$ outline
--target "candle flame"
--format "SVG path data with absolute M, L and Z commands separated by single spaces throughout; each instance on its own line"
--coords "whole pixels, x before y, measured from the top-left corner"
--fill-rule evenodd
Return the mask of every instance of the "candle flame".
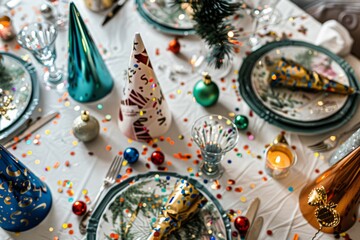
M 275 160 L 276 163 L 280 163 L 281 159 L 280 156 L 277 156 Z

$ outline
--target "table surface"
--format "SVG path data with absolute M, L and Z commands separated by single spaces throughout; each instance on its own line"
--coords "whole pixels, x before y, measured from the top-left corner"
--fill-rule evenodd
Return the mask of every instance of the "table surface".
M 19 143 L 16 150 L 10 151 L 48 184 L 53 193 L 53 207 L 45 220 L 32 230 L 16 234 L 0 230 L 0 239 L 55 239 L 82 239 L 77 226 L 80 219 L 70 211 L 74 200 L 94 199 L 110 164 L 114 156 L 128 147 L 135 147 L 141 152 L 147 147 L 139 162 L 131 167 L 132 173 L 128 170 L 129 166 L 123 168 L 121 174 L 125 177 L 158 169 L 150 162 L 150 170 L 145 166 L 151 153 L 154 149 L 146 144 L 129 140 L 118 130 L 117 121 L 124 72 L 128 65 L 134 33 L 140 32 L 153 64 L 163 92 L 172 112 L 173 121 L 170 129 L 164 136 L 166 140 L 157 142 L 157 146 L 166 154 L 167 170 L 191 176 L 196 173 L 197 146 L 190 146 L 190 130 L 193 122 L 199 117 L 210 113 L 231 116 L 235 114 L 243 114 L 250 119 L 249 129 L 240 133 L 240 138 L 236 147 L 238 151 L 229 152 L 222 164 L 226 172 L 219 181 L 220 189 L 212 190 L 211 183 L 205 184 L 213 194 L 221 197 L 220 202 L 224 208 L 244 212 L 252 200 L 257 197 L 262 201 L 257 215 L 264 217 L 264 225 L 259 239 L 292 239 L 296 233 L 302 239 L 311 239 L 316 230 L 307 223 L 299 210 L 298 197 L 303 186 L 329 167 L 327 160 L 331 152 L 324 154 L 314 154 L 306 146 L 321 139 L 325 135 L 313 136 L 300 136 L 286 132 L 286 137 L 290 145 L 296 146 L 298 161 L 287 178 L 280 180 L 275 180 L 265 174 L 263 156 L 265 145 L 271 142 L 282 130 L 269 124 L 254 114 L 244 101 L 239 96 L 236 80 L 238 71 L 247 50 L 245 45 L 235 57 L 232 69 L 223 80 L 214 79 L 221 89 L 219 101 L 214 107 L 204 108 L 194 102 L 191 92 L 194 85 L 202 76 L 198 73 L 170 74 L 181 65 L 190 68 L 184 60 L 166 50 L 168 43 L 174 37 L 159 32 L 146 23 L 137 13 L 134 1 L 129 1 L 117 16 L 104 27 L 100 25 L 106 13 L 95 13 L 88 10 L 82 1 L 75 1 L 77 6 L 113 77 L 115 85 L 111 93 L 100 101 L 86 104 L 78 103 L 62 93 L 47 89 L 41 82 L 41 100 L 36 112 L 38 116 L 53 111 L 60 111 L 60 117 L 37 131 L 29 141 Z M 283 21 L 273 29 L 278 33 L 285 32 L 293 39 L 314 42 L 322 25 L 287 0 L 282 0 L 278 6 L 286 20 L 289 16 L 307 16 L 303 18 L 296 18 L 293 22 Z M 71 132 L 73 120 L 79 115 L 81 110 L 88 110 L 100 121 L 101 129 L 100 135 L 95 141 L 85 144 L 77 141 Z M 25 0 L 11 12 L 17 31 L 26 23 L 42 20 L 39 10 L 40 1 Z M 180 37 L 183 56 L 189 58 L 201 48 L 202 42 L 198 37 Z M 64 68 L 67 63 L 67 31 L 61 31 L 57 40 L 57 65 Z M 16 41 L 8 43 L 0 42 L 0 51 L 8 51 L 20 56 L 29 56 L 30 54 L 17 46 Z M 353 66 L 359 80 L 360 62 L 356 58 L 349 56 L 345 59 Z M 236 181 L 234 187 L 241 187 L 243 192 L 226 191 L 228 178 Z M 359 221 L 347 232 L 355 239 L 360 236 L 360 225 Z M 360 116 L 359 110 L 350 122 L 334 132 L 339 133 L 351 127 Z M 186 161 L 176 158 L 177 153 L 192 154 L 192 158 Z M 33 61 L 37 67 L 39 79 L 42 79 L 43 69 L 37 62 Z M 40 136 L 40 145 L 35 145 L 32 141 L 36 134 Z M 333 239 L 333 235 L 320 234 L 318 239 Z M 67 2 L 61 2 L 61 8 L 65 9 Z M 71 185 L 62 186 L 65 181 L 71 181 Z M 110 121 L 105 120 L 106 114 L 112 117 Z M 267 236 L 267 230 L 271 230 L 273 235 Z M 249 132 L 255 138 L 251 140 L 248 136 Z M 244 24 L 245 29 L 252 27 Z M 64 164 L 69 160 L 70 166 Z M 65 227 L 70 223 L 73 227 Z

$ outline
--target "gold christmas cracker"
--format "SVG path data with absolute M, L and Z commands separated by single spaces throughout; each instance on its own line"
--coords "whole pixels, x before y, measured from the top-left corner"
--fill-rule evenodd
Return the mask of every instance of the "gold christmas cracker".
M 174 189 L 169 196 L 167 201 L 163 207 L 162 206 L 161 214 L 157 217 L 157 221 L 154 223 L 152 232 L 148 239 L 149 240 L 159 240 L 164 238 L 168 236 L 173 232 L 180 228 L 182 224 L 186 223 L 190 219 L 207 203 L 207 199 L 203 196 L 201 192 L 196 189 L 192 184 L 187 181 L 183 179 L 179 179 L 175 184 Z
M 268 57 L 265 57 L 265 63 L 267 68 L 270 73 L 269 78 L 270 85 L 273 87 L 282 87 L 289 88 L 295 90 L 299 90 L 319 92 L 329 92 L 347 95 L 353 94 L 355 92 L 354 88 L 347 86 L 335 81 L 328 78 L 314 71 L 310 71 L 303 66 L 296 62 L 285 58 L 276 59 L 272 60 Z

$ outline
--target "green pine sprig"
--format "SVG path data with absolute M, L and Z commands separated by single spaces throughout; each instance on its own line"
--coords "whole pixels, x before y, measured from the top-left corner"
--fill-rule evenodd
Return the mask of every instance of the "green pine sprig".
M 235 28 L 228 19 L 241 7 L 241 3 L 237 2 L 231 2 L 227 0 L 175 0 L 175 3 L 179 4 L 186 3 L 190 4 L 193 12 L 193 19 L 195 22 L 194 28 L 198 35 L 208 44 L 211 51 L 210 55 L 208 57 L 209 65 L 215 65 L 215 68 L 220 68 L 223 64 L 224 60 L 231 57 L 230 56 L 233 52 L 234 45 L 228 35 L 229 31 L 235 32 Z
M 8 67 L 4 65 L 0 62 L 0 81 L 2 85 L 1 85 L 3 89 L 8 89 L 5 87 L 10 86 L 10 88 L 13 84 L 13 82 L 18 81 L 18 78 L 22 76 L 25 72 L 22 68 L 17 66 L 13 67 Z

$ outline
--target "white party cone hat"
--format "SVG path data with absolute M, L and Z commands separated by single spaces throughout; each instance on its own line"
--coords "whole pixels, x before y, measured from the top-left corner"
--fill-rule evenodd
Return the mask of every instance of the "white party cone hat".
M 130 58 L 129 66 L 127 72 L 127 78 L 124 85 L 123 94 L 120 105 L 119 118 L 119 129 L 128 137 L 135 140 L 147 141 L 162 135 L 168 130 L 171 124 L 171 113 L 163 95 L 149 58 L 141 37 L 139 33 L 136 33 L 134 38 L 133 49 Z

